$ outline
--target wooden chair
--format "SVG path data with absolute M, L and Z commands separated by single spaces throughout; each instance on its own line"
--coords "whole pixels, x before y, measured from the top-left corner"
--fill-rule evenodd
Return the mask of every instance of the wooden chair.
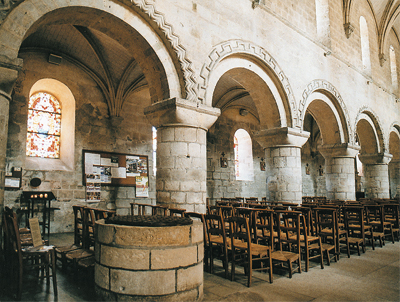
M 239 217 L 247 218 L 249 224 L 251 241 L 255 243 L 256 243 L 256 216 L 258 209 L 249 208 L 241 207 L 237 207 L 239 208 L 235 208 L 234 215 L 234 216 Z M 225 219 L 229 217 L 224 217 Z
M 195 212 L 185 212 L 185 217 L 189 217 L 193 219 L 194 218 L 199 220 L 203 223 L 203 227 L 204 247 L 204 266 L 208 268 L 209 266 L 209 242 L 207 233 L 207 229 L 206 225 L 205 218 L 204 214 Z
M 278 230 L 278 246 L 279 250 L 274 250 L 271 255 L 273 262 L 280 264 L 281 267 L 287 269 L 289 273 L 289 278 L 292 278 L 292 273 L 297 269 L 300 274 L 301 272 L 301 266 L 300 225 L 300 219 L 301 213 L 293 211 L 278 211 L 276 214 Z M 297 263 L 297 267 L 293 267 L 293 263 Z M 272 237 L 270 241 L 273 241 Z
M 92 208 L 94 212 L 95 219 L 96 221 L 102 219 L 106 219 L 112 217 L 116 215 L 116 211 L 114 210 L 109 210 L 97 208 Z
M 95 239 L 94 236 L 95 222 L 96 220 L 94 210 L 93 208 L 86 207 L 83 209 L 84 213 L 83 236 L 84 238 L 82 243 L 82 247 L 85 249 L 89 250 L 90 248 L 94 248 L 94 243 Z
M 399 235 L 399 224 L 400 226 L 399 219 L 399 204 L 391 203 L 385 203 L 384 205 L 385 221 L 391 223 L 392 227 L 393 236 L 397 235 L 396 236 L 398 242 L 400 240 Z
M 54 246 L 43 246 L 45 245 L 26 247 L 28 248 L 22 248 L 16 214 L 10 209 L 6 207 L 4 217 L 5 219 L 3 223 L 7 225 L 6 228 L 7 234 L 5 238 L 8 242 L 4 245 L 8 248 L 5 252 L 5 259 L 8 264 L 9 269 L 8 273 L 10 284 L 17 284 L 17 289 L 16 296 L 17 300 L 21 300 L 23 285 L 23 278 L 28 269 L 41 269 L 42 278 L 46 278 L 48 287 L 50 284 L 50 278 L 52 278 L 53 288 L 53 292 L 56 297 L 58 295 L 57 288 L 56 265 Z M 12 282 L 13 277 L 17 278 L 16 282 Z
M 364 208 L 366 212 L 366 224 L 372 226 L 374 240 L 378 238 L 381 248 L 385 243 L 385 238 L 388 237 L 391 239 L 392 243 L 394 243 L 394 236 L 391 222 L 385 220 L 385 213 L 383 204 L 377 204 L 373 205 L 365 205 Z
M 340 248 L 338 244 L 337 225 L 337 213 L 335 209 L 329 208 L 315 208 L 316 222 L 315 220 L 316 228 L 316 235 L 320 237 L 322 242 L 322 250 L 326 255 L 328 265 L 330 265 L 332 259 L 334 259 L 337 263 L 338 259 L 338 255 L 340 252 Z
M 255 243 L 270 246 L 272 251 L 274 249 L 274 238 L 277 238 L 278 234 L 274 229 L 274 211 L 269 209 L 259 209 L 255 214 L 254 221 L 255 219 Z
M 237 264 L 242 264 L 248 277 L 247 286 L 250 287 L 252 282 L 252 275 L 253 270 L 263 271 L 268 270 L 269 272 L 269 280 L 271 284 L 273 282 L 271 248 L 268 246 L 252 243 L 250 227 L 249 226 L 249 219 L 246 217 L 241 217 L 235 216 L 228 219 L 231 231 L 230 238 L 231 263 L 231 280 L 234 281 L 236 270 L 235 268 Z M 253 266 L 254 261 L 260 263 L 257 267 Z
M 186 212 L 186 210 L 185 209 L 173 208 L 168 208 L 168 215 L 171 216 L 177 216 L 184 217 Z
M 73 208 L 74 216 L 74 245 L 79 246 L 83 245 L 82 244 L 84 233 L 83 235 L 84 229 L 84 206 L 73 205 L 72 208 Z
M 207 233 L 209 252 L 208 256 L 210 263 L 210 273 L 214 273 L 214 254 L 222 258 L 223 265 L 225 272 L 225 278 L 228 278 L 228 246 L 226 236 L 225 226 L 225 222 L 223 216 L 219 215 L 208 214 L 204 216 L 205 220 Z
M 153 215 L 167 216 L 168 214 L 168 208 L 167 206 L 159 205 L 153 205 L 152 208 L 152 215 L 155 216 Z
M 322 246 L 321 237 L 317 236 L 312 236 L 305 216 L 303 213 L 300 217 L 300 225 L 301 223 L 300 231 L 301 235 L 300 236 L 300 244 L 302 253 L 305 257 L 305 271 L 308 272 L 309 268 L 309 263 L 311 259 L 320 258 L 320 264 L 322 270 L 324 267 Z
M 363 253 L 365 253 L 366 247 L 366 237 L 368 236 L 372 242 L 372 246 L 374 247 L 374 243 L 372 237 L 372 228 L 369 226 L 365 226 L 364 217 L 364 206 L 344 206 L 343 208 L 345 227 L 349 234 L 349 245 L 352 247 L 356 247 L 358 255 L 360 256 L 360 245 L 362 248 Z

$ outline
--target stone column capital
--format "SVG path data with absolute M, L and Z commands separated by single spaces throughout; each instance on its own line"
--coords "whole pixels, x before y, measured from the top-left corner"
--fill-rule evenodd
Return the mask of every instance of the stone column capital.
M 268 148 L 281 147 L 296 147 L 300 148 L 306 143 L 308 139 L 310 134 L 306 131 L 302 131 L 298 129 L 286 127 L 281 128 L 265 129 L 253 132 L 253 137 L 264 149 Z
M 0 95 L 11 101 L 11 93 L 16 81 L 18 76 L 18 72 L 22 69 L 22 59 L 19 58 L 12 60 L 4 56 L 0 55 Z
M 355 158 L 361 149 L 360 146 L 355 145 L 351 145 L 347 143 L 342 143 L 344 144 L 324 145 L 318 147 L 318 150 L 322 155 L 325 159 L 328 158 Z
M 378 153 L 374 154 L 360 154 L 359 157 L 360 161 L 364 164 L 369 165 L 387 165 L 391 160 L 393 156 L 394 155 L 392 155 L 388 153 Z
M 150 106 L 145 108 L 144 113 L 151 123 L 156 127 L 174 126 L 173 125 L 179 126 L 183 125 L 206 129 L 207 130 L 212 126 L 220 115 L 220 109 L 211 107 L 183 99 L 177 98 L 172 98 L 155 103 Z

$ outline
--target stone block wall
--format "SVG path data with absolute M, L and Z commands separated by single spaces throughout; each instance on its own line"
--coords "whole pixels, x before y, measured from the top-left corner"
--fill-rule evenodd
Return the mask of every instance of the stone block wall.
M 20 196 L 23 190 L 53 191 L 57 201 L 51 205 L 60 209 L 51 214 L 51 232 L 64 232 L 73 231 L 73 216 L 72 205 L 88 204 L 85 200 L 85 187 L 82 182 L 83 177 L 82 160 L 82 149 L 91 150 L 142 155 L 147 155 L 149 160 L 149 198 L 135 198 L 135 187 L 123 187 L 103 186 L 101 193 L 101 203 L 89 203 L 93 207 L 101 207 L 109 209 L 117 209 L 117 214 L 129 214 L 131 202 L 155 204 L 155 178 L 153 174 L 152 145 L 152 127 L 143 114 L 144 108 L 148 103 L 136 101 L 142 97 L 132 94 L 132 99 L 138 98 L 134 101 L 126 101 L 123 114 L 119 119 L 117 128 L 110 117 L 105 100 L 93 80 L 80 69 L 66 62 L 58 66 L 48 63 L 45 55 L 21 55 L 24 59 L 24 67 L 20 73 L 14 96 L 10 104 L 10 118 L 7 148 L 7 158 L 6 163 L 9 170 L 13 167 L 21 167 L 23 172 L 21 190 L 6 190 L 4 204 L 15 209 L 21 206 Z M 26 167 L 25 145 L 26 139 L 27 110 L 30 89 L 35 82 L 45 77 L 51 77 L 67 85 L 74 96 L 76 105 L 75 116 L 75 135 L 74 162 L 72 168 L 54 169 L 44 164 L 33 170 Z M 42 182 L 40 186 L 36 188 L 31 187 L 29 183 L 34 176 L 40 178 Z
M 260 201 L 261 198 L 266 196 L 266 171 L 261 171 L 260 164 L 262 158 L 265 163 L 264 151 L 260 145 L 252 139 L 254 179 L 253 181 L 238 181 L 235 176 L 234 147 L 234 134 L 237 129 L 242 128 L 249 132 L 250 136 L 252 136 L 250 125 L 237 123 L 222 116 L 213 127 L 209 131 L 207 141 L 207 194 L 211 204 L 222 198 L 247 197 L 258 197 Z M 221 167 L 220 158 L 224 156 L 227 160 L 227 168 Z

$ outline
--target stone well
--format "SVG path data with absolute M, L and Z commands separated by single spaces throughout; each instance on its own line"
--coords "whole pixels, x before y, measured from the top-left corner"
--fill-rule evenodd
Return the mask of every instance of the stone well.
M 103 220 L 96 221 L 95 266 L 95 283 L 96 291 L 100 300 L 115 301 L 125 300 L 158 301 L 200 301 L 203 297 L 203 258 L 204 254 L 203 237 L 203 227 L 201 222 L 195 221 L 190 225 L 162 226 L 136 226 L 107 223 Z

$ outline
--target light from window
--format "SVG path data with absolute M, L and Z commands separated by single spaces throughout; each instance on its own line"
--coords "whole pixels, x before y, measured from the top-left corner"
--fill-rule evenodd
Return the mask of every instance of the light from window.
M 356 159 L 356 169 L 359 177 L 360 176 L 364 176 L 363 166 L 362 163 L 359 158 L 359 154 L 357 154 Z
M 360 18 L 360 28 L 361 44 L 362 62 L 363 66 L 363 70 L 370 73 L 371 71 L 370 51 L 369 42 L 369 36 L 367 23 L 366 19 L 362 16 Z
M 152 133 L 153 153 L 153 175 L 156 176 L 157 169 L 156 164 L 156 160 L 157 142 L 157 129 L 154 127 L 152 127 Z
M 235 168 L 235 172 L 236 180 L 242 180 L 253 181 L 254 179 L 253 159 L 252 150 L 252 141 L 250 136 L 246 130 L 242 129 L 238 129 L 235 133 L 234 138 L 234 148 Z
M 396 57 L 394 47 L 391 45 L 389 49 L 390 55 L 390 60 L 391 76 L 393 88 L 394 87 L 397 91 L 398 87 L 398 83 L 397 70 Z
M 55 159 L 60 158 L 60 146 L 61 124 L 61 109 L 60 102 L 52 95 L 44 92 L 40 92 L 32 95 L 29 100 L 28 109 L 27 138 L 26 155 L 32 157 L 53 158 Z
M 316 15 L 317 33 L 317 37 L 320 42 L 326 46 L 330 47 L 331 45 L 330 30 L 329 7 L 329 1 L 327 0 L 317 0 L 315 1 L 316 7 Z

